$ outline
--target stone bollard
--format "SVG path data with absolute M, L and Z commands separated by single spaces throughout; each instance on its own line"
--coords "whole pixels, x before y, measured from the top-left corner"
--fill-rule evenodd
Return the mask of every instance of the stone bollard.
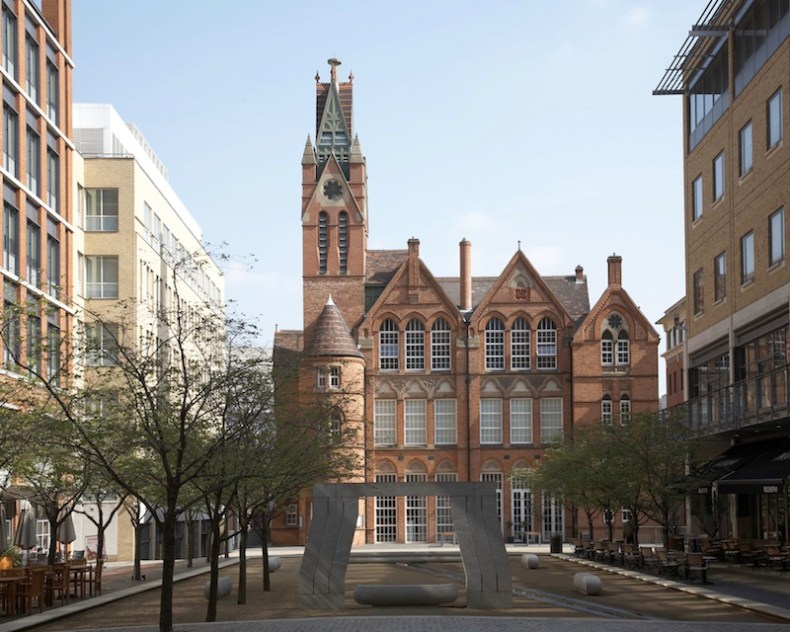
M 282 565 L 282 558 L 277 556 L 269 558 L 269 571 L 274 572 L 280 569 Z
M 232 577 L 219 577 L 217 584 L 217 598 L 219 599 L 230 594 L 232 589 Z M 210 589 L 210 581 L 205 583 L 204 588 L 204 597 L 208 600 Z
M 592 595 L 590 596 L 600 595 L 602 591 L 602 582 L 599 576 L 589 573 L 581 572 L 574 575 L 574 586 L 577 591 L 578 592 L 584 595 Z
M 530 554 L 522 554 L 521 558 L 521 562 L 523 566 L 529 569 L 534 569 L 538 568 L 539 564 L 539 559 L 537 555 L 529 553 Z

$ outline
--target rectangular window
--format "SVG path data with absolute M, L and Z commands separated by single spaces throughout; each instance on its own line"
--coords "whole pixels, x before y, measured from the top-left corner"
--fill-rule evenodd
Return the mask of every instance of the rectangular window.
M 703 269 L 698 269 L 693 275 L 693 306 L 694 314 L 701 314 L 704 310 L 704 282 Z
M 563 406 L 562 398 L 541 398 L 541 443 L 557 443 L 561 442 L 563 435 Z
M 510 443 L 533 443 L 532 420 L 532 400 L 528 398 L 510 399 Z
M 780 208 L 771 215 L 769 219 L 769 265 L 773 266 L 778 264 L 784 260 L 785 252 L 785 232 L 784 209 Z
M 526 370 L 530 369 L 531 338 L 530 331 L 527 327 L 525 319 L 518 319 L 511 332 L 511 370 Z
M 727 291 L 726 278 L 726 253 L 722 252 L 714 258 L 714 298 L 715 302 L 719 302 L 726 298 Z
M 38 103 L 39 97 L 40 76 L 39 55 L 39 48 L 37 42 L 28 34 L 25 41 L 26 49 L 26 90 L 31 99 L 34 103 Z
M 40 195 L 40 139 L 33 129 L 29 127 L 27 129 L 27 152 L 26 183 L 29 189 L 36 195 Z
M 289 504 L 286 509 L 285 520 L 285 527 L 298 527 L 298 504 Z
M 118 298 L 118 256 L 86 256 L 85 260 L 86 298 Z
M 741 284 L 745 284 L 754 280 L 755 268 L 754 235 L 752 230 L 741 238 Z
M 425 338 L 424 331 L 419 321 L 412 321 L 407 328 L 405 334 L 405 348 L 406 370 L 424 370 L 425 366 Z
M 341 384 L 341 377 L 340 366 L 329 366 L 329 388 L 334 389 L 339 389 Z
M 404 435 L 405 445 L 425 445 L 427 442 L 427 400 L 415 400 L 409 399 L 404 401 Z
M 713 202 L 720 200 L 724 196 L 725 188 L 724 152 L 720 152 L 713 160 Z
M 326 390 L 327 386 L 327 371 L 325 367 L 318 367 L 316 373 L 316 386 L 318 390 Z
M 3 106 L 3 167 L 10 173 L 15 176 L 17 175 L 18 150 L 19 150 L 18 139 L 18 115 L 10 108 L 8 103 L 4 101 Z
M 16 79 L 17 53 L 17 22 L 16 18 L 9 8 L 3 4 L 2 11 L 2 61 L 3 67 L 12 78 Z
M 49 383 L 57 386 L 60 384 L 61 366 L 61 333 L 56 321 L 52 316 L 48 320 L 47 343 L 47 376 Z
M 107 323 L 90 323 L 86 325 L 86 350 L 85 361 L 87 366 L 113 366 L 117 365 L 117 357 L 119 328 L 117 324 Z
M 782 91 L 780 87 L 769 99 L 767 103 L 767 145 L 769 149 L 774 147 L 779 144 L 783 137 Z
M 14 207 L 6 203 L 4 206 L 3 229 L 3 264 L 4 268 L 15 275 L 19 275 L 19 213 Z
M 21 320 L 18 305 L 18 286 L 6 280 L 3 289 L 3 305 L 4 309 L 3 318 L 4 323 L 3 330 L 3 347 L 4 355 L 3 359 L 5 367 L 14 370 L 16 369 L 20 358 L 21 346 L 21 331 L 20 324 Z
M 396 400 L 374 400 L 374 442 L 376 446 L 392 446 L 396 445 L 397 438 L 396 419 Z
M 47 116 L 54 122 L 56 126 L 60 126 L 59 123 L 60 98 L 59 89 L 59 75 L 58 68 L 53 64 L 48 61 L 46 65 L 47 79 Z
M 60 246 L 59 241 L 48 235 L 47 240 L 47 287 L 48 293 L 55 297 L 59 297 L 60 283 Z
M 38 315 L 38 306 L 36 301 L 29 298 L 26 319 L 26 345 L 27 363 L 31 372 L 36 373 L 40 370 L 40 355 L 42 346 L 41 333 L 41 321 Z
M 614 366 L 614 339 L 610 336 L 601 339 L 601 364 L 604 366 Z
M 502 422 L 502 399 L 487 398 L 480 400 L 480 440 L 481 444 L 501 444 L 503 439 Z
M 753 164 L 753 159 L 752 122 L 750 121 L 739 131 L 739 175 L 742 176 L 751 171 Z
M 611 398 L 607 395 L 601 402 L 601 419 L 602 423 L 606 424 L 610 424 L 612 420 L 612 402 Z
M 97 231 L 110 232 L 118 230 L 118 189 L 85 189 L 86 209 L 86 216 L 85 229 L 88 231 Z
M 47 151 L 47 203 L 54 211 L 59 212 L 60 186 L 60 169 L 59 156 L 53 151 L 49 149 Z
M 379 336 L 380 370 L 398 370 L 399 366 L 399 333 L 394 324 L 390 321 L 386 321 L 382 326 L 388 326 L 380 331 Z
M 694 222 L 702 216 L 704 204 L 703 191 L 703 184 L 702 175 L 699 175 L 692 183 L 692 218 Z
M 619 406 L 620 410 L 620 421 L 621 425 L 629 423 L 631 418 L 631 404 L 630 399 L 625 397 L 620 400 Z
M 438 399 L 434 401 L 434 414 L 435 444 L 440 445 L 453 445 L 457 443 L 456 399 Z

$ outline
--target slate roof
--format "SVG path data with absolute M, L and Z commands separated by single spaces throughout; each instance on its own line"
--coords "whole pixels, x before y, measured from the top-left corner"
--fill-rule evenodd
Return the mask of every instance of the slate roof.
M 306 352 L 308 356 L 354 357 L 362 358 L 362 354 L 358 349 L 352 337 L 344 319 L 338 307 L 332 302 L 330 298 L 312 329 L 309 342 L 306 346 Z
M 392 278 L 397 270 L 408 258 L 408 250 L 368 250 L 366 254 L 366 282 L 373 284 L 381 284 L 386 285 Z

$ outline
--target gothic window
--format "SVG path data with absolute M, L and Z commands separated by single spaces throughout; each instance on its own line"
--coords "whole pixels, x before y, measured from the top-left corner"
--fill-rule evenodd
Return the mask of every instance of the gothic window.
M 488 370 L 499 370 L 504 369 L 504 338 L 505 332 L 503 322 L 497 318 L 493 318 L 487 322 L 485 330 L 485 368 Z
M 601 339 L 601 364 L 604 366 L 612 366 L 614 363 L 614 343 L 612 333 L 608 330 L 603 332 Z
M 621 330 L 618 335 L 616 354 L 616 363 L 621 366 L 626 366 L 630 364 L 630 346 L 628 336 L 628 332 L 625 330 Z
M 380 370 L 398 370 L 399 366 L 399 332 L 396 323 L 391 319 L 387 319 L 382 322 L 379 334 L 379 346 Z
M 548 317 L 544 317 L 540 322 L 537 329 L 537 355 L 538 369 L 556 369 L 557 365 L 557 332 L 555 324 L 552 319 Z
M 631 404 L 630 397 L 626 394 L 622 394 L 619 405 L 620 419 L 620 423 L 624 425 L 630 422 L 631 416 Z
M 624 367 L 630 365 L 630 345 L 629 334 L 625 320 L 619 313 L 611 313 L 604 323 L 604 329 L 601 334 L 601 365 L 605 367 Z
M 603 396 L 601 403 L 601 421 L 605 424 L 610 424 L 612 420 L 612 401 L 611 396 L 607 394 Z
M 529 326 L 525 318 L 517 318 L 514 323 L 511 330 L 511 368 L 514 370 L 528 370 L 530 367 L 530 331 Z
M 323 211 L 319 213 L 318 234 L 319 271 L 319 274 L 327 274 L 328 237 L 328 214 Z
M 338 222 L 338 239 L 339 261 L 339 268 L 340 274 L 347 274 L 348 258 L 348 214 L 344 211 L 339 213 Z
M 425 336 L 423 324 L 417 319 L 411 319 L 407 325 L 406 330 L 405 350 L 406 354 L 406 370 L 424 370 L 425 366 Z

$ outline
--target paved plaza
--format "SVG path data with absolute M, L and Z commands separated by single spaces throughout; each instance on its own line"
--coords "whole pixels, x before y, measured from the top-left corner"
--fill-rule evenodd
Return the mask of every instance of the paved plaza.
M 544 549 L 529 547 L 540 557 L 539 569 L 529 570 L 519 562 L 524 547 L 509 548 L 509 564 L 513 579 L 513 608 L 491 611 L 466 608 L 462 596 L 454 606 L 368 608 L 354 603 L 351 594 L 355 585 L 370 583 L 437 583 L 457 581 L 463 589 L 463 572 L 456 547 L 414 548 L 405 547 L 355 549 L 348 569 L 346 609 L 333 611 L 300 611 L 296 587 L 302 550 L 282 548 L 271 553 L 283 557 L 283 567 L 272 576 L 272 592 L 262 592 L 260 551 L 253 551 L 249 563 L 247 604 L 237 604 L 238 559 L 223 560 L 221 575 L 233 579 L 233 593 L 218 602 L 217 622 L 205 623 L 206 601 L 202 594 L 208 568 L 201 559 L 190 569 L 180 560 L 177 565 L 178 582 L 174 592 L 174 629 L 181 631 L 230 632 L 363 631 L 440 631 L 581 630 L 588 632 L 699 630 L 766 632 L 785 628 L 790 620 L 790 576 L 762 569 L 720 566 L 711 570 L 711 583 L 706 585 L 672 582 L 625 571 L 586 566 L 569 556 L 552 556 Z M 158 625 L 160 564 L 145 563 L 146 581 L 133 582 L 129 565 L 111 564 L 106 571 L 103 595 L 13 620 L 0 622 L 0 632 L 35 629 L 39 631 L 108 630 L 115 632 L 156 632 Z M 598 596 L 582 596 L 573 589 L 573 575 L 580 571 L 594 572 L 603 578 L 603 593 Z

